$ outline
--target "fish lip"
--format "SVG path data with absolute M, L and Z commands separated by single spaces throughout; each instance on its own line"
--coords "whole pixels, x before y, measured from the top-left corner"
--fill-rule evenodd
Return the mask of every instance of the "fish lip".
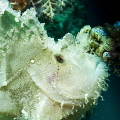
M 97 69 L 97 68 L 101 62 L 99 60 L 96 64 L 95 69 Z

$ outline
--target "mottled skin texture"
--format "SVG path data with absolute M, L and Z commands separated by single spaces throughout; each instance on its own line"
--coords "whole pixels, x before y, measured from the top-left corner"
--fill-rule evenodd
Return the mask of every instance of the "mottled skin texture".
M 89 46 L 89 42 L 91 38 L 89 32 L 91 27 L 86 27 L 81 30 L 75 39 L 71 34 L 68 34 L 56 43 L 55 44 L 54 39 L 47 36 L 46 32 L 44 29 L 43 25 L 38 22 L 36 17 L 33 15 L 34 11 L 33 10 L 29 10 L 24 13 L 21 18 L 16 12 L 8 13 L 9 10 L 4 12 L 0 17 L 0 23 L 1 27 L 0 32 L 1 33 L 0 40 L 1 45 L 0 58 L 0 108 L 0 114 L 10 115 L 14 116 L 18 120 L 25 120 L 23 119 L 32 120 L 59 120 L 67 117 L 72 114 L 78 113 L 81 118 L 90 107 L 97 102 L 98 97 L 100 96 L 101 90 L 105 90 L 105 79 L 108 75 L 105 63 L 102 62 L 100 58 L 93 54 L 87 53 L 86 46 Z M 15 17 L 13 14 L 17 14 L 19 16 Z

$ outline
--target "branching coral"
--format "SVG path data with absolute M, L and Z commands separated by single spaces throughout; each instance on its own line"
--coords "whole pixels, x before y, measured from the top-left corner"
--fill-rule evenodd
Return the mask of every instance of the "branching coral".
M 44 9 L 43 12 L 45 14 L 51 18 L 53 18 L 55 10 L 56 12 L 58 8 L 58 10 L 59 10 L 63 9 L 61 8 L 65 6 L 65 2 L 68 0 L 52 0 L 54 1 L 50 0 L 48 0 L 43 4 L 42 8 Z
M 31 6 L 34 6 L 37 12 L 39 12 L 43 13 L 48 16 L 48 17 L 53 18 L 54 15 L 56 11 L 61 10 L 65 5 L 67 1 L 68 0 L 10 0 L 10 4 L 11 4 L 13 9 L 15 10 L 19 10 L 23 11 L 25 8 L 31 4 L 33 5 Z

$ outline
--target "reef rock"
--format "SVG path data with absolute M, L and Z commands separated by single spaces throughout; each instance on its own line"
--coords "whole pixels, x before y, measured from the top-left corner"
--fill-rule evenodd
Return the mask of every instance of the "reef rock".
M 19 12 L 13 11 L 9 6 L 7 2 L 2 2 L 1 0 L 0 5 L 0 115 L 6 115 L 13 116 L 14 119 L 19 120 L 58 120 L 66 118 L 67 120 L 69 115 L 73 115 L 71 118 L 73 120 L 74 115 L 77 111 L 77 113 L 81 119 L 89 109 L 95 104 L 96 104 L 102 90 L 106 90 L 106 83 L 105 81 L 108 76 L 107 67 L 103 61 L 96 54 L 92 54 L 88 52 L 90 42 L 91 38 L 90 33 L 91 29 L 90 26 L 86 26 L 80 31 L 76 37 L 69 33 L 67 34 L 61 39 L 55 42 L 53 38 L 48 37 L 46 32 L 44 29 L 44 24 L 39 22 L 35 16 L 35 12 L 34 9 L 27 10 L 21 17 Z

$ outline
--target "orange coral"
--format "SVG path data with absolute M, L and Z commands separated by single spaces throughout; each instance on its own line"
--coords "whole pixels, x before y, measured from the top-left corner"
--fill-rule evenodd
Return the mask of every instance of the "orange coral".
M 28 3 L 26 0 L 10 0 L 10 5 L 12 5 L 13 10 L 18 10 L 22 11 L 23 10 L 27 7 Z

